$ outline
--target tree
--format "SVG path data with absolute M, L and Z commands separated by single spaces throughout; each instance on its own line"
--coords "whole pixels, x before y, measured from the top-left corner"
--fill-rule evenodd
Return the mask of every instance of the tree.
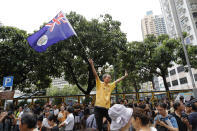
M 188 57 L 192 68 L 193 68 L 197 69 L 197 59 L 196 61 L 197 55 L 197 46 L 191 45 L 186 45 L 186 48 L 188 53 Z M 180 45 L 177 52 L 177 56 L 180 58 L 177 60 L 177 64 L 181 64 L 182 65 L 187 66 L 187 63 L 185 57 L 185 53 L 184 53 L 182 45 Z
M 153 77 L 153 73 L 151 71 L 151 66 L 148 65 L 149 59 L 150 59 L 147 54 L 147 49 L 146 45 L 142 42 L 139 42 L 135 41 L 127 44 L 127 51 L 121 52 L 120 55 L 121 53 L 120 59 L 122 59 L 123 65 L 124 66 L 120 68 L 125 68 L 130 72 L 127 81 L 126 79 L 128 85 L 134 87 L 134 88 L 137 93 L 140 89 L 140 84 L 148 81 L 152 81 Z M 152 48 L 149 48 L 149 52 L 150 50 Z M 151 47 L 150 44 L 149 47 Z
M 131 73 L 135 73 L 131 76 L 135 83 L 136 82 L 141 83 L 153 80 L 153 76 L 160 76 L 163 78 L 164 84 L 166 91 L 169 91 L 168 84 L 167 86 L 166 76 L 168 73 L 168 68 L 172 67 L 173 66 L 173 62 L 177 60 L 177 53 L 176 55 L 178 44 L 179 46 L 179 41 L 174 39 L 170 39 L 167 35 L 161 35 L 157 37 L 153 35 L 147 35 L 146 39 L 142 42 L 133 42 L 128 44 L 128 50 L 124 55 L 123 53 L 122 59 L 124 60 L 124 64 Z M 138 81 L 134 79 L 138 77 Z
M 168 85 L 166 80 L 166 76 L 168 73 L 168 68 L 172 67 L 174 62 L 178 59 L 177 54 L 176 55 L 178 45 L 180 44 L 178 40 L 174 39 L 170 39 L 168 35 L 161 35 L 157 37 L 158 38 L 151 36 L 147 36 L 147 37 L 144 42 L 147 46 L 151 43 L 154 43 L 155 45 L 149 56 L 150 58 L 149 64 L 148 65 L 152 67 L 153 67 L 152 73 L 156 75 L 160 76 L 163 78 L 164 84 L 166 91 L 169 91 Z
M 26 32 L 22 30 L 12 27 L 6 27 L 2 26 L 1 28 L 0 26 L 0 58 L 1 62 L 0 67 L 0 80 L 3 81 L 3 77 L 8 76 L 14 76 L 14 88 L 26 92 L 31 92 L 33 88 L 33 90 L 38 90 L 43 89 L 49 87 L 49 86 L 51 82 L 51 78 L 48 76 L 57 76 L 57 70 L 53 71 L 51 66 L 48 64 L 47 56 L 44 54 L 35 52 L 29 45 L 26 40 L 27 36 L 28 36 Z
M 88 57 L 91 57 L 94 61 L 96 70 L 97 68 L 106 66 L 106 64 L 113 65 L 113 60 L 117 55 L 119 50 L 124 49 L 126 44 L 126 35 L 120 31 L 120 22 L 112 20 L 112 17 L 109 15 L 102 16 L 98 19 L 92 19 L 91 21 L 87 21 L 84 17 L 73 12 L 71 12 L 67 17 L 77 33 L 78 37 L 74 37 L 70 40 L 66 40 L 62 41 L 57 44 L 53 45 L 47 52 L 51 62 L 59 65 L 58 69 L 63 69 L 65 80 L 72 84 L 76 84 L 79 89 L 85 94 L 88 95 L 95 86 L 95 79 L 92 73 L 92 70 L 90 66 L 88 61 Z M 82 88 L 87 85 L 87 88 Z
M 78 38 L 76 37 L 59 42 L 48 48 L 46 52 L 42 53 L 38 53 L 31 49 L 26 40 L 27 36 L 28 36 L 26 32 L 12 27 L 0 27 L 0 52 L 1 62 L 0 69 L 1 73 L 0 77 L 2 81 L 4 76 L 10 75 L 14 76 L 14 86 L 22 91 L 34 89 L 38 90 L 49 87 L 51 82 L 51 78 L 55 77 L 59 77 L 63 75 L 68 82 L 72 84 L 76 84 L 77 86 L 83 93 L 88 95 L 95 86 L 95 80 L 90 66 L 88 62 L 88 57 L 92 57 L 96 65 L 96 69 L 106 66 L 106 62 L 112 66 L 114 58 L 118 55 L 118 50 L 124 50 L 126 43 L 126 36 L 120 29 L 121 22 L 115 21 L 111 19 L 113 18 L 109 15 L 102 16 L 98 19 L 92 19 L 91 21 L 87 21 L 83 16 L 79 15 L 74 12 L 69 13 L 67 16 L 78 35 Z M 82 88 L 87 85 L 87 88 Z M 82 46 L 81 41 L 83 44 Z

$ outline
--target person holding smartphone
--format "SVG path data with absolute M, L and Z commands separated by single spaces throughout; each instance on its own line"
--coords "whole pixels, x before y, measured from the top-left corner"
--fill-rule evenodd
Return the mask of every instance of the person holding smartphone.
M 180 131 L 189 131 L 187 130 L 191 131 L 192 129 L 190 125 L 188 120 L 188 116 L 185 112 L 185 105 L 181 102 L 175 102 L 173 105 L 175 111 L 172 114 L 175 118 L 177 122 L 179 130 Z
M 178 131 L 178 125 L 176 120 L 172 115 L 168 114 L 167 108 L 167 104 L 163 103 L 159 103 L 157 107 L 157 109 L 159 113 L 155 118 L 154 120 L 154 124 L 155 128 L 159 131 Z

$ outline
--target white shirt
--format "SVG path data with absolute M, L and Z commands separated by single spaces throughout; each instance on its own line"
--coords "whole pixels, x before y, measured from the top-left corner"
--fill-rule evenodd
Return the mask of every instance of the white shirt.
M 74 117 L 72 113 L 70 113 L 67 117 L 65 121 L 64 122 L 66 126 L 65 129 L 65 131 L 72 130 L 73 130 L 74 126 Z
M 46 118 L 44 118 L 42 123 L 44 127 L 49 128 L 50 128 L 50 125 L 48 123 L 48 119 Z
M 19 122 L 23 113 L 23 112 L 24 111 L 20 112 L 18 116 L 17 125 L 19 125 Z
M 59 112 L 59 109 L 55 109 L 57 110 L 54 110 L 54 115 L 57 116 Z
M 150 127 L 150 130 L 152 131 L 156 131 L 158 130 L 154 127 Z M 141 129 L 140 131 L 142 131 Z

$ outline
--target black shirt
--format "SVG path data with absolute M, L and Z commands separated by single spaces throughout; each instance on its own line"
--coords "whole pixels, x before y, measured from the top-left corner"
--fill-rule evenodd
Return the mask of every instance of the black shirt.
M 56 126 L 52 128 L 51 131 L 59 131 L 59 130 L 58 126 Z
M 175 118 L 177 122 L 179 130 L 180 131 L 187 131 L 187 125 L 186 124 L 182 122 L 181 118 L 174 113 L 172 113 L 172 114 Z M 181 116 L 184 116 L 185 118 L 186 114 L 184 113 L 183 112 Z
M 38 128 L 39 131 L 47 131 L 47 128 L 45 127 L 41 127 L 41 128 L 42 129 Z
M 188 116 L 189 122 L 192 126 L 192 131 L 196 131 L 197 129 L 197 112 L 193 112 Z

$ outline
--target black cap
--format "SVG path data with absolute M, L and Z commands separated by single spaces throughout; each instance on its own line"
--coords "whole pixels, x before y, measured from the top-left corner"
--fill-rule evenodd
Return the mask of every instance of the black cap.
M 185 103 L 185 106 L 188 107 L 192 107 L 191 101 L 189 101 Z
M 191 103 L 196 103 L 197 102 L 197 98 L 196 98 L 192 100 L 191 99 Z

